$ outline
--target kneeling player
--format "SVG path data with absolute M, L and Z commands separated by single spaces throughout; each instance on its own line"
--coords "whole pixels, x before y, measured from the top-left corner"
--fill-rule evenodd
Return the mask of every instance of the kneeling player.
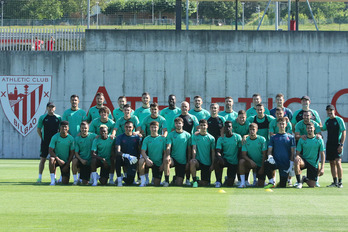
M 198 184 L 196 174 L 196 170 L 201 170 L 201 180 L 199 184 L 203 186 L 208 186 L 210 183 L 211 172 L 214 168 L 215 148 L 215 141 L 214 137 L 207 132 L 208 126 L 208 121 L 202 118 L 199 122 L 200 131 L 198 135 L 192 135 L 192 158 L 190 161 L 190 168 L 191 174 L 193 178 L 193 187 L 198 187 Z
M 165 182 L 169 183 L 169 176 L 171 167 L 175 167 L 175 184 L 179 186 L 183 185 L 183 181 L 185 174 L 185 168 L 191 155 L 191 135 L 187 132 L 183 130 L 184 123 L 182 118 L 179 117 L 174 120 L 175 126 L 175 130 L 168 134 L 166 144 L 167 144 L 166 149 L 166 153 L 165 157 L 164 162 Z
M 307 135 L 306 141 L 301 137 L 298 142 L 296 150 L 296 155 L 294 163 L 295 171 L 297 182 L 297 188 L 301 189 L 304 182 L 306 182 L 309 187 L 315 187 L 318 176 L 322 176 L 324 173 L 325 151 L 323 139 L 315 136 L 315 126 L 313 122 L 310 122 L 306 125 Z M 303 169 L 307 169 L 307 177 L 303 175 L 302 181 L 300 176 Z M 321 156 L 321 165 L 319 170 L 319 153 Z M 301 152 L 303 153 L 301 156 Z
M 88 184 L 89 178 L 90 180 L 91 168 L 91 150 L 93 142 L 96 136 L 96 134 L 89 132 L 88 133 L 89 126 L 87 122 L 83 121 L 80 125 L 80 136 L 75 137 L 75 156 L 78 162 L 77 163 L 77 167 L 75 167 L 80 169 L 80 177 L 82 180 L 82 184 Z
M 60 127 L 60 132 L 55 134 L 52 138 L 49 146 L 50 160 L 49 164 L 51 181 L 50 185 L 55 185 L 55 177 L 56 167 L 59 166 L 61 170 L 62 184 L 68 184 L 70 176 L 70 163 L 73 157 L 74 151 L 74 138 L 68 134 L 69 128 L 69 121 L 62 121 Z
M 237 134 L 232 132 L 232 121 L 226 121 L 225 123 L 224 132 L 225 136 L 218 138 L 216 149 L 215 170 L 216 180 L 215 187 L 221 187 L 221 183 L 223 168 L 227 166 L 227 186 L 233 186 L 235 177 L 238 169 L 238 154 L 240 153 L 242 145 L 242 140 L 241 136 Z
M 158 134 L 159 124 L 156 120 L 150 123 L 150 127 L 151 135 L 147 136 L 144 140 L 142 145 L 141 154 L 142 156 L 139 161 L 139 172 L 141 180 L 140 188 L 146 186 L 145 169 L 150 167 L 152 170 L 152 175 L 154 179 L 154 186 L 160 186 L 160 182 L 162 177 L 163 171 L 163 157 L 165 150 L 165 145 L 166 139 Z M 169 183 L 169 179 L 164 182 L 164 187 L 168 187 Z
M 93 141 L 92 148 L 92 160 L 91 164 L 92 178 L 93 181 L 92 186 L 97 186 L 97 175 L 96 171 L 98 167 L 101 167 L 100 173 L 100 177 L 99 181 L 102 185 L 106 185 L 109 177 L 109 173 L 111 164 L 111 155 L 112 149 L 114 145 L 114 139 L 109 135 L 108 134 L 108 127 L 105 125 L 101 125 L 100 128 L 100 137 L 99 137 Z
M 269 180 L 269 184 L 264 188 L 271 188 L 275 187 L 275 182 L 273 178 L 273 171 L 279 168 L 280 182 L 279 187 L 286 187 L 289 172 L 293 169 L 293 157 L 294 159 L 296 145 L 294 136 L 286 133 L 287 121 L 285 118 L 279 118 L 277 124 L 279 130 L 277 134 L 271 136 L 269 145 L 268 150 L 268 158 L 265 162 L 265 172 Z
M 264 186 L 265 177 L 264 170 L 264 162 L 266 154 L 267 149 L 266 144 L 266 139 L 258 134 L 257 136 L 258 126 L 256 123 L 251 123 L 249 126 L 249 135 L 246 140 L 242 147 L 242 157 L 239 162 L 239 165 L 241 181 L 240 188 L 246 188 L 245 179 L 245 173 L 248 173 L 250 169 L 253 169 L 254 179 L 254 184 L 260 187 Z M 257 181 L 256 179 L 257 176 Z

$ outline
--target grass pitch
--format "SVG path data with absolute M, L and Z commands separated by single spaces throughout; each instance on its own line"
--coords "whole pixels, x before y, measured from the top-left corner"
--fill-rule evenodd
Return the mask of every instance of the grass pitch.
M 326 164 L 325 174 L 320 179 L 321 188 L 310 189 L 306 187 L 300 190 L 291 188 L 281 189 L 274 189 L 272 193 L 260 188 L 239 189 L 222 187 L 225 193 L 221 193 L 214 187 L 194 189 L 189 187 L 121 187 L 107 186 L 103 187 L 77 186 L 49 186 L 49 176 L 47 162 L 43 176 L 43 184 L 39 185 L 35 184 L 38 170 L 39 160 L 8 160 L 0 159 L 0 231 L 348 231 L 348 180 L 348 174 L 344 175 L 343 181 L 344 189 L 324 187 L 331 183 L 330 166 Z M 348 164 L 344 164 L 344 173 L 348 173 Z M 216 181 L 213 173 L 211 182 Z

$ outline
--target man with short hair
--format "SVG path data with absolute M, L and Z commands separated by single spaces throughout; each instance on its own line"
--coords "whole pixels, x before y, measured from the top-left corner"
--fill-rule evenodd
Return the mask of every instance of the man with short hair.
M 158 114 L 159 109 L 158 108 L 158 104 L 156 103 L 152 103 L 151 102 L 150 107 L 151 114 L 144 118 L 143 122 L 141 126 L 142 132 L 142 134 L 144 138 L 149 135 L 151 134 L 150 127 L 150 123 L 153 121 L 157 121 L 159 124 L 158 134 L 163 135 L 165 138 L 168 134 L 166 126 L 166 122 L 165 118 Z
M 301 101 L 302 109 L 297 110 L 293 115 L 291 122 L 293 124 L 293 128 L 295 128 L 295 126 L 299 121 L 303 120 L 303 115 L 305 111 L 311 111 L 311 119 L 318 123 L 321 127 L 321 121 L 318 113 L 316 110 L 310 109 L 310 104 L 311 102 L 309 96 L 303 96 L 301 99 Z
M 194 108 L 189 111 L 190 114 L 196 116 L 197 120 L 205 119 L 210 117 L 210 112 L 202 108 L 203 100 L 201 96 L 198 95 L 194 97 Z
M 176 116 L 182 118 L 184 123 L 183 129 L 189 133 L 192 134 L 196 131 L 199 124 L 198 120 L 196 117 L 196 116 L 190 114 L 189 112 L 190 106 L 189 108 L 189 103 L 185 101 L 184 100 L 181 104 L 181 114 Z
M 150 104 L 151 98 L 149 93 L 148 92 L 144 92 L 142 95 L 142 106 L 135 110 L 134 114 L 139 120 L 140 125 L 142 124 L 144 119 L 151 114 L 150 108 Z
M 115 109 L 114 108 L 113 114 L 114 120 L 116 123 L 118 119 L 123 117 L 124 115 L 123 107 L 127 104 L 127 100 L 125 96 L 119 96 L 118 101 L 119 108 Z M 133 112 L 132 108 L 130 114 L 132 115 L 134 114 L 134 110 Z
M 225 123 L 224 131 L 225 136 L 218 138 L 216 147 L 215 170 L 216 180 L 215 187 L 221 187 L 222 180 L 222 176 L 223 168 L 227 166 L 227 183 L 226 181 L 227 186 L 233 186 L 236 175 L 238 168 L 238 156 L 241 150 L 242 144 L 242 139 L 240 135 L 233 133 L 232 128 L 232 122 L 228 120 Z
M 332 184 L 326 187 L 335 187 L 342 188 L 343 186 L 342 182 L 343 172 L 341 161 L 343 153 L 343 148 L 346 136 L 346 128 L 343 119 L 335 114 L 335 107 L 332 105 L 327 105 L 326 109 L 328 117 L 325 121 L 321 129 L 324 131 L 328 131 L 327 141 L 326 146 L 326 158 L 330 163 L 331 172 L 333 179 Z
M 283 113 L 283 117 L 287 117 L 291 122 L 293 115 L 292 111 L 288 108 L 284 107 L 284 101 L 285 103 L 284 96 L 282 93 L 278 93 L 276 96 L 276 102 L 277 106 L 270 110 L 270 114 L 274 117 L 276 117 L 276 111 L 279 106 L 282 109 Z
M 108 134 L 111 134 L 115 125 L 115 123 L 114 121 L 110 119 L 109 114 L 110 116 L 110 111 L 108 107 L 104 106 L 99 109 L 99 118 L 94 119 L 91 123 L 89 127 L 89 131 L 96 134 L 99 134 L 100 130 L 101 129 L 99 129 L 101 125 L 106 125 L 108 129 Z
M 41 140 L 40 153 L 39 174 L 37 181 L 37 183 L 41 183 L 42 179 L 42 175 L 45 165 L 46 160 L 49 153 L 49 145 L 52 137 L 58 132 L 59 132 L 59 127 L 61 120 L 61 116 L 54 113 L 56 108 L 54 104 L 55 103 L 49 102 L 47 104 L 46 110 L 47 108 L 47 113 L 41 116 L 40 117 L 38 122 L 37 131 L 38 134 Z
M 246 113 L 244 110 L 240 110 L 239 112 L 238 110 L 238 116 L 236 119 L 232 121 L 233 127 L 233 132 L 238 134 L 242 136 L 243 139 L 245 139 L 244 137 L 249 134 L 249 127 L 250 123 L 247 119 L 246 117 Z
M 109 177 L 110 168 L 111 164 L 111 158 L 112 150 L 114 146 L 114 140 L 112 136 L 108 135 L 108 129 L 106 125 L 101 125 L 100 128 L 100 133 L 99 131 L 100 136 L 93 141 L 92 148 L 91 147 L 92 153 L 92 160 L 91 165 L 92 179 L 93 181 L 92 186 L 97 186 L 97 168 L 99 167 L 101 168 L 99 181 L 101 185 L 106 185 Z
M 163 172 L 163 158 L 165 151 L 165 147 L 166 139 L 158 134 L 159 123 L 156 121 L 150 122 L 151 135 L 147 136 L 143 141 L 141 152 L 142 156 L 139 161 L 139 173 L 141 181 L 140 187 L 146 187 L 145 168 L 152 168 L 152 175 L 154 179 L 154 186 L 160 186 L 160 184 Z M 166 176 L 166 180 L 163 184 L 164 188 L 169 186 L 169 176 Z
M 74 170 L 74 165 L 72 165 L 72 171 L 76 173 L 78 167 L 80 170 L 80 177 L 82 180 L 82 184 L 86 185 L 90 179 L 91 171 L 91 151 L 93 142 L 97 135 L 94 133 L 88 132 L 89 127 L 88 123 L 84 121 L 80 125 L 80 136 L 75 137 L 75 156 L 77 160 L 76 170 Z M 76 183 L 75 182 L 75 177 L 74 180 L 74 184 L 76 184 L 77 184 L 77 180 Z
M 55 134 L 52 138 L 49 145 L 50 161 L 49 165 L 50 169 L 50 173 L 51 181 L 50 185 L 55 185 L 55 179 L 56 167 L 60 167 L 62 179 L 62 184 L 66 185 L 69 183 L 70 173 L 70 163 L 73 157 L 74 153 L 74 138 L 68 134 L 69 128 L 69 121 L 62 121 L 60 125 L 60 132 Z
M 123 134 L 125 131 L 124 127 L 126 122 L 129 121 L 131 121 L 132 122 L 134 126 L 134 130 L 136 134 L 139 134 L 141 129 L 140 128 L 139 122 L 138 118 L 134 115 L 131 115 L 131 111 L 132 111 L 131 107 L 129 104 L 125 104 L 123 107 L 123 111 L 124 113 L 123 117 L 119 118 L 116 122 L 113 130 L 112 135 L 116 135 L 117 136 Z
M 203 186 L 208 186 L 210 183 L 211 172 L 214 168 L 215 148 L 215 140 L 213 136 L 208 133 L 208 122 L 204 119 L 200 119 L 199 124 L 200 130 L 198 135 L 194 134 L 192 137 L 192 158 L 190 161 L 190 166 L 191 174 L 193 178 L 193 186 L 194 188 L 198 187 L 198 183 L 196 173 L 197 170 L 201 170 L 201 180 L 199 184 Z
M 139 158 L 141 142 L 141 137 L 137 134 L 133 134 L 134 127 L 134 123 L 131 121 L 127 121 L 124 125 L 124 133 L 116 137 L 116 148 L 115 146 L 116 154 L 116 165 L 117 182 L 117 186 L 121 187 L 123 185 L 122 181 L 124 181 L 127 186 L 133 184 L 137 168 L 137 162 Z M 124 179 L 121 174 L 121 169 L 122 165 L 126 171 Z
M 218 116 L 219 110 L 219 105 L 216 103 L 212 103 L 210 107 L 210 109 L 211 117 L 207 119 L 208 125 L 208 133 L 213 136 L 216 142 L 218 142 L 217 141 L 219 137 L 224 135 L 224 131 L 223 127 L 226 120 L 225 118 L 219 115 Z
M 239 161 L 239 167 L 241 180 L 241 184 L 237 187 L 241 188 L 245 188 L 246 186 L 245 178 L 245 174 L 249 172 L 250 169 L 253 169 L 253 174 L 254 180 L 253 185 L 256 186 L 263 187 L 265 179 L 264 168 L 264 163 L 266 155 L 267 147 L 267 143 L 264 137 L 257 134 L 258 129 L 258 125 L 255 123 L 251 123 L 249 126 L 249 135 L 246 140 L 242 147 L 242 157 Z
M 296 188 L 301 189 L 303 184 L 303 183 L 307 183 L 309 187 L 315 187 L 318 176 L 322 176 L 324 173 L 325 154 L 325 150 L 324 143 L 322 138 L 317 138 L 314 133 L 315 128 L 313 122 L 310 122 L 306 125 L 307 135 L 306 139 L 300 138 L 297 145 L 296 151 L 296 155 L 294 163 L 295 171 L 297 182 Z M 303 169 L 307 169 L 307 177 L 303 175 L 302 181 L 300 176 Z M 321 157 L 321 164 L 319 169 L 319 153 Z
M 272 121 L 270 122 L 269 126 L 269 130 L 270 136 L 277 134 L 279 131 L 278 125 L 278 121 L 280 118 L 284 118 L 286 121 L 286 133 L 292 134 L 292 126 L 288 118 L 286 117 L 284 117 L 284 112 L 282 108 L 280 107 L 276 107 L 276 118 Z
M 176 96 L 172 94 L 168 96 L 168 102 L 169 106 L 161 111 L 160 114 L 162 116 L 166 119 L 166 124 L 168 133 L 170 133 L 173 129 L 174 131 L 174 120 L 178 114 L 181 114 L 181 112 L 180 108 L 176 107 Z
M 248 118 L 252 116 L 256 116 L 257 114 L 257 105 L 262 103 L 261 95 L 257 93 L 255 94 L 253 94 L 252 99 L 253 106 L 246 111 L 247 117 Z M 265 108 L 265 112 L 264 112 L 266 115 L 270 115 L 269 109 Z
M 318 123 L 311 119 L 312 112 L 310 111 L 303 111 L 303 119 L 296 124 L 295 129 L 295 139 L 298 140 L 302 137 L 305 141 L 307 134 L 307 130 L 306 125 L 307 125 L 311 122 L 313 123 L 314 127 L 315 128 L 314 133 L 321 136 L 321 131 L 320 126 Z
M 95 119 L 100 117 L 100 114 L 99 109 L 100 109 L 105 106 L 103 105 L 105 98 L 104 99 L 104 94 L 100 92 L 99 91 L 96 95 L 96 105 L 92 107 L 88 110 L 87 118 L 87 122 L 90 123 Z M 108 118 L 112 120 L 112 116 L 109 112 L 109 114 Z M 98 130 L 99 132 L 99 129 Z
M 87 120 L 87 116 L 85 111 L 79 108 L 79 96 L 74 94 L 70 98 L 71 108 L 64 111 L 62 118 L 62 120 L 70 122 L 69 123 L 69 134 L 73 136 L 75 138 L 78 134 L 80 131 L 80 125 L 82 121 L 86 121 Z
M 233 98 L 229 96 L 225 98 L 225 110 L 219 112 L 219 115 L 222 116 L 227 120 L 233 121 L 234 120 L 238 117 L 238 113 L 234 111 L 233 112 L 233 107 L 234 101 L 233 103 Z
M 191 134 L 183 130 L 184 123 L 182 118 L 178 117 L 174 120 L 175 126 L 175 130 L 168 134 L 166 142 L 166 153 L 164 161 L 164 165 L 165 179 L 169 180 L 170 168 L 175 167 L 175 179 L 174 183 L 179 186 L 183 185 L 183 181 L 184 179 L 186 166 L 189 165 L 191 154 Z

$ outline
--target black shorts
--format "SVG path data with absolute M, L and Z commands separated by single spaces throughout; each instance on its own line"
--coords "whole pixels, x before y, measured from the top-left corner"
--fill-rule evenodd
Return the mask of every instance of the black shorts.
M 205 165 L 201 163 L 201 162 L 197 160 L 199 164 L 199 168 L 196 170 L 201 170 L 201 180 L 204 181 L 208 181 L 206 182 L 210 183 L 211 172 L 210 171 L 210 167 L 209 165 Z
M 261 167 L 257 166 L 256 171 L 256 176 L 258 179 L 265 180 L 266 179 L 265 176 L 265 172 L 264 172 L 261 174 L 259 174 L 259 169 L 260 171 Z
M 49 153 L 49 143 L 47 143 L 42 140 L 41 142 L 40 149 L 40 157 L 44 158 L 48 158 L 47 157 Z
M 307 162 L 305 159 L 301 158 L 304 162 L 305 163 L 305 167 L 301 169 L 304 170 L 302 169 L 307 169 L 307 177 L 308 179 L 313 181 L 317 181 L 318 175 L 318 168 L 316 168 Z
M 186 166 L 186 164 L 181 164 L 177 162 L 174 158 L 172 158 L 174 162 L 173 167 L 175 167 L 175 174 L 177 177 L 184 178 L 185 174 Z
M 62 166 L 59 165 L 57 161 L 55 164 L 55 167 L 60 167 L 61 172 L 61 176 L 64 177 L 70 177 L 70 164 L 67 163 L 67 162 Z M 64 172 L 63 169 L 65 167 L 68 166 L 68 171 Z
M 83 180 L 87 180 L 87 182 L 90 178 L 91 170 L 91 166 L 90 164 L 84 165 L 82 164 L 80 160 L 78 160 L 78 164 L 77 165 L 80 169 L 80 178 Z
M 238 165 L 236 164 L 232 164 L 228 162 L 225 158 L 223 158 L 224 162 L 224 167 L 227 167 L 227 176 L 229 179 L 232 178 L 234 179 L 238 170 Z
M 327 143 L 326 150 L 326 160 L 329 161 L 333 161 L 333 160 L 342 158 L 342 153 L 340 154 L 339 155 L 337 150 L 339 146 L 339 144 L 335 145 L 328 145 Z
M 96 167 L 100 167 L 101 168 L 100 171 L 100 177 L 107 179 L 109 178 L 110 166 L 109 164 L 108 167 L 105 167 L 102 161 L 98 159 L 96 161 Z
M 162 177 L 163 171 L 158 170 L 160 169 L 160 167 L 155 165 L 154 163 L 152 167 L 150 167 L 152 170 L 152 177 L 156 179 L 162 179 Z

